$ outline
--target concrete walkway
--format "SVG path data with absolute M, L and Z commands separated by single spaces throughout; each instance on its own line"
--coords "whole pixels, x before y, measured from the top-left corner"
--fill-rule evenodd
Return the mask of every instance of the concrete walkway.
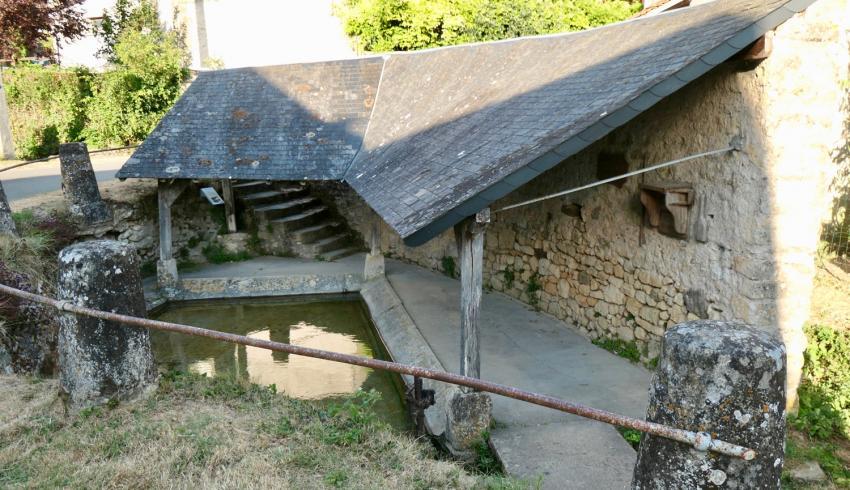
M 457 372 L 459 363 L 459 314 L 460 281 L 412 265 L 390 260 L 386 262 L 387 280 L 363 282 L 363 253 L 333 263 L 291 258 L 262 257 L 244 262 L 207 266 L 181 274 L 181 291 L 173 299 L 191 299 L 324 293 L 359 290 L 370 307 L 377 326 L 392 356 L 399 361 Z M 591 344 L 564 323 L 499 293 L 484 293 L 481 311 L 481 378 L 644 419 L 651 373 Z M 496 424 L 491 432 L 491 443 L 510 475 L 540 481 L 545 489 L 621 489 L 629 485 L 636 454 L 612 426 L 494 395 L 493 413 Z M 428 411 L 436 429 L 441 422 L 434 406 Z
M 555 396 L 642 419 L 645 415 L 650 379 L 649 371 L 596 347 L 560 321 L 529 309 L 526 305 L 499 293 L 484 293 L 481 310 L 481 370 L 483 379 Z M 585 488 L 603 489 L 624 488 L 629 485 L 636 454 L 613 427 L 549 409 L 493 395 L 495 427 L 491 433 L 491 442 L 510 474 L 531 479 L 542 477 L 543 488 Z M 406 309 L 446 370 L 457 372 L 459 364 L 459 309 L 460 283 L 443 275 L 394 261 L 387 261 L 387 277 Z

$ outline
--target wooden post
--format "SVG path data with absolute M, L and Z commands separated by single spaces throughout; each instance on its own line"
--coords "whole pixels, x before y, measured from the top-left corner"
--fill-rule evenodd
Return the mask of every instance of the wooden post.
M 483 265 L 484 235 L 486 227 L 490 220 L 490 211 L 488 207 L 454 227 L 458 244 L 460 263 L 461 289 L 461 349 L 460 374 L 476 378 L 480 378 L 479 319 L 480 305 L 482 296 L 483 284 Z
M 159 239 L 159 260 L 157 264 L 157 282 L 162 289 L 176 286 L 178 277 L 176 261 L 173 257 L 172 242 L 172 224 L 171 207 L 186 185 L 185 183 L 170 183 L 160 180 L 158 184 Z
M 228 233 L 233 233 L 237 232 L 235 210 L 235 203 L 232 185 L 232 182 L 228 179 L 221 180 L 222 186 L 222 197 L 225 203 L 225 213 Z

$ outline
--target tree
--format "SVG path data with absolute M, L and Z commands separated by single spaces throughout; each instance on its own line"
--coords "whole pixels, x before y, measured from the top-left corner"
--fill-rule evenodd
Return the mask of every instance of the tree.
M 641 3 L 624 0 L 344 0 L 336 4 L 335 13 L 342 18 L 346 33 L 354 39 L 359 49 L 372 52 L 403 51 L 471 42 L 496 40 L 522 36 L 582 30 L 622 20 L 639 10 Z
M 37 52 L 52 40 L 69 40 L 79 37 L 85 32 L 87 25 L 81 12 L 76 7 L 85 0 L 0 0 L 0 56 L 15 58 Z
M 95 35 L 100 38 L 102 45 L 96 54 L 112 63 L 117 63 L 115 48 L 119 42 L 123 33 L 127 31 L 147 32 L 161 28 L 156 8 L 150 0 L 116 0 L 114 7 L 109 11 L 104 10 L 100 24 L 94 28 Z

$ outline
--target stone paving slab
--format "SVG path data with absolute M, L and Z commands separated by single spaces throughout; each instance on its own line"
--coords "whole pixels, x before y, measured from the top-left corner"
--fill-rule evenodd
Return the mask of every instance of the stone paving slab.
M 483 379 L 555 396 L 642 419 L 645 415 L 650 377 L 649 371 L 597 347 L 557 319 L 532 310 L 524 304 L 498 293 L 485 293 L 482 300 L 481 315 L 481 358 Z M 497 424 L 491 433 L 491 443 L 510 474 L 531 479 L 542 477 L 543 488 L 622 488 L 629 483 L 636 457 L 635 452 L 610 425 L 588 422 L 578 417 L 499 396 L 493 396 L 493 416 Z M 446 369 L 457 373 L 459 363 L 459 311 L 460 283 L 443 275 L 395 261 L 387 261 L 387 277 L 422 334 Z

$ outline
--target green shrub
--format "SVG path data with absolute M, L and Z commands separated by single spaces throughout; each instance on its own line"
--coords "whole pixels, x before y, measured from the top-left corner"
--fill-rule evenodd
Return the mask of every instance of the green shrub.
M 211 243 L 202 250 L 205 257 L 210 263 L 216 264 L 249 260 L 251 256 L 247 251 L 240 251 L 236 253 L 232 253 L 228 251 L 221 245 L 217 243 Z
M 402 51 L 480 41 L 504 39 L 520 36 L 581 30 L 625 19 L 639 9 L 640 2 L 634 3 L 622 0 L 345 0 L 336 6 L 335 11 L 342 20 L 347 34 L 355 39 L 358 48 L 369 52 Z
M 158 29 L 142 31 L 127 30 L 115 46 L 116 67 L 97 77 L 92 87 L 92 97 L 88 109 L 88 123 L 82 134 L 84 138 L 95 146 L 127 145 L 143 140 L 152 130 L 181 94 L 182 86 L 188 75 L 185 65 L 185 55 L 175 33 Z
M 13 136 L 18 158 L 26 159 L 37 158 L 57 153 L 60 142 L 78 141 L 86 121 L 86 104 L 91 94 L 91 85 L 94 75 L 84 68 L 67 69 L 21 64 L 3 71 L 3 82 L 7 95 Z
M 441 264 L 442 270 L 447 277 L 454 278 L 458 278 L 458 273 L 457 266 L 454 258 L 450 256 L 445 256 L 441 258 Z
M 820 325 L 810 325 L 805 328 L 809 344 L 806 348 L 802 382 L 798 392 L 800 406 L 797 414 L 792 419 L 792 424 L 797 428 L 806 432 L 812 437 L 824 439 L 834 436 L 842 436 L 850 440 L 850 332 Z

